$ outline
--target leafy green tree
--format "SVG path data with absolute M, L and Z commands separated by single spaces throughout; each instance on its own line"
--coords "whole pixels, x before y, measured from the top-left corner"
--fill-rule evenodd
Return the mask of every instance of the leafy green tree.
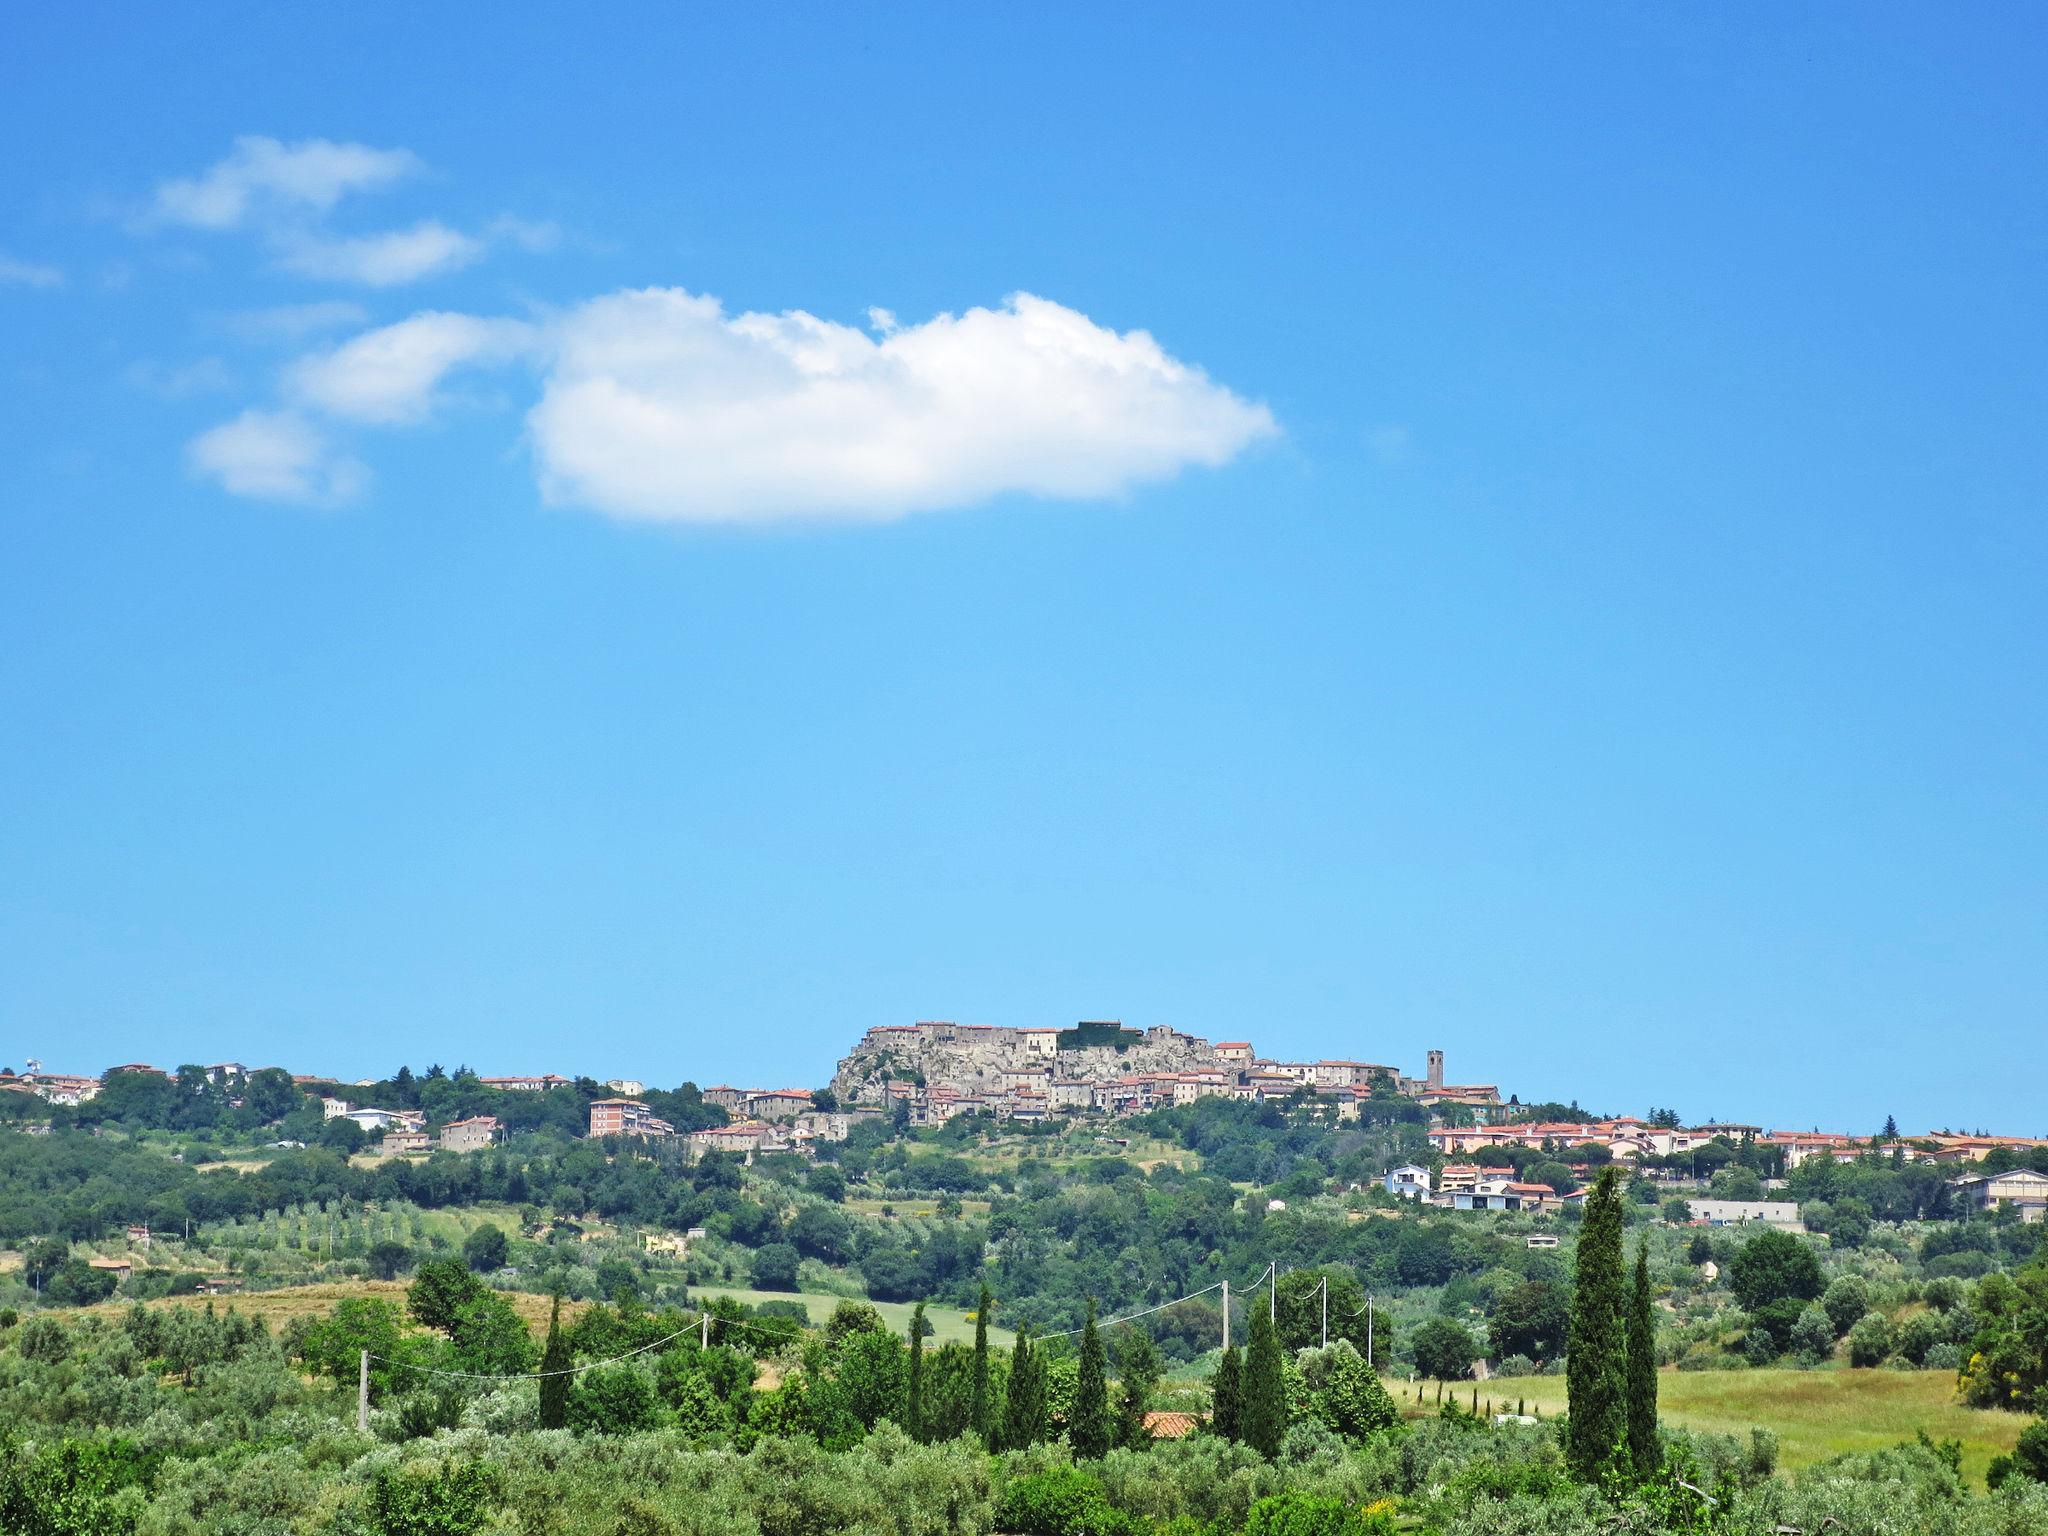
M 461 1305 L 450 1334 L 457 1368 L 482 1374 L 507 1375 L 522 1374 L 534 1368 L 535 1352 L 529 1331 L 509 1300 L 503 1295 L 488 1291 Z
M 631 1365 L 611 1365 L 592 1370 L 577 1378 L 566 1409 L 568 1426 L 580 1432 L 610 1435 L 630 1434 L 653 1428 L 659 1419 L 659 1402 L 652 1383 L 645 1372 Z
M 1311 1359 L 1308 1375 L 1315 1415 L 1326 1426 L 1349 1439 L 1362 1439 L 1375 1432 L 1392 1427 L 1399 1421 L 1399 1410 L 1371 1367 L 1348 1340 L 1339 1340 Z
M 419 1264 L 407 1292 L 407 1312 L 422 1326 L 451 1335 L 464 1306 L 488 1294 L 487 1290 L 462 1261 L 455 1259 L 431 1259 Z
M 773 1243 L 756 1250 L 751 1267 L 752 1283 L 756 1289 L 793 1292 L 797 1289 L 799 1258 L 798 1250 L 788 1243 Z
M 1268 1458 L 1276 1457 L 1289 1425 L 1289 1407 L 1284 1370 L 1284 1358 L 1275 1329 L 1264 1310 L 1253 1306 L 1245 1361 L 1241 1427 L 1243 1441 Z
M 481 1274 L 490 1273 L 503 1267 L 507 1261 L 508 1245 L 505 1233 L 495 1224 L 486 1222 L 473 1229 L 464 1240 L 462 1252 L 464 1261 L 473 1272 Z
M 357 1121 L 339 1117 L 324 1120 L 317 1137 L 320 1145 L 346 1156 L 360 1151 L 368 1142 L 368 1134 Z
M 1626 1336 L 1626 1421 L 1629 1456 L 1636 1478 L 1647 1481 L 1661 1468 L 1663 1458 L 1658 1425 L 1658 1383 L 1653 1300 L 1647 1262 L 1647 1243 L 1639 1244 L 1629 1303 Z
M 902 1340 L 886 1329 L 881 1331 L 862 1331 L 847 1336 L 838 1347 L 834 1377 L 847 1411 L 867 1430 L 880 1421 L 900 1414 L 905 1400 L 905 1350 Z
M 1464 1379 L 1471 1374 L 1472 1366 L 1479 1353 L 1478 1343 L 1462 1324 L 1447 1318 L 1433 1318 L 1419 1325 L 1409 1337 L 1409 1349 L 1419 1371 L 1424 1377 L 1447 1381 Z
M 327 1317 L 311 1324 L 299 1338 L 298 1355 L 308 1369 L 352 1390 L 358 1379 L 361 1351 L 371 1353 L 370 1390 L 374 1402 L 416 1383 L 420 1378 L 406 1367 L 423 1362 L 417 1340 L 406 1337 L 398 1307 L 380 1298 L 353 1297 L 337 1303 Z
M 994 1303 L 989 1287 L 984 1282 L 980 1287 L 977 1301 L 969 1418 L 971 1427 L 986 1446 L 990 1442 L 991 1434 L 989 1315 Z
M 1622 1268 L 1623 1209 L 1616 1172 L 1603 1169 L 1586 1201 L 1578 1243 L 1566 1366 L 1569 1413 L 1566 1435 L 1566 1461 L 1575 1477 L 1597 1484 L 1621 1473 L 1628 1425 L 1625 1406 L 1626 1300 Z
M 44 1283 L 43 1293 L 45 1301 L 60 1306 L 89 1306 L 104 1300 L 112 1294 L 118 1283 L 116 1276 L 108 1271 L 94 1267 L 84 1258 L 73 1256 L 65 1259 Z
M 375 1278 L 387 1281 L 395 1280 L 399 1274 L 410 1268 L 414 1260 L 412 1250 L 402 1243 L 387 1239 L 373 1244 L 365 1254 L 365 1266 Z
M 70 1255 L 70 1245 L 63 1238 L 51 1237 L 28 1244 L 24 1251 L 23 1280 L 37 1289 L 45 1284 Z
M 1979 1320 L 1961 1379 L 1961 1393 L 1975 1406 L 2035 1410 L 2048 1406 L 2048 1254 L 2013 1274 L 1989 1274 L 1977 1285 L 1971 1309 Z
M 1028 1327 L 1019 1327 L 1012 1352 L 1008 1381 L 1002 1442 L 1005 1450 L 1023 1450 L 1045 1438 L 1047 1404 L 1043 1359 L 1031 1345 Z
M 2020 1433 L 2012 1459 L 2012 1468 L 2015 1473 L 2039 1483 L 2048 1483 L 2048 1419 L 2037 1419 Z
M 903 1428 L 913 1440 L 922 1440 L 924 1436 L 925 1412 L 924 1396 L 925 1386 L 925 1356 L 924 1341 L 927 1330 L 924 1301 L 919 1301 L 914 1308 L 908 1331 L 908 1361 L 905 1414 Z
M 559 1290 L 552 1299 L 549 1327 L 540 1363 L 541 1377 L 539 1384 L 539 1424 L 544 1429 L 558 1429 L 566 1426 L 568 1401 L 573 1381 L 567 1373 L 572 1364 L 572 1356 L 561 1329 L 561 1295 Z
M 1821 1297 L 1826 1283 L 1818 1260 L 1810 1248 L 1790 1234 L 1770 1229 L 1748 1240 L 1729 1265 L 1729 1282 L 1742 1308 L 1754 1313 L 1774 1302 L 1789 1300 L 1803 1302 Z
M 1237 1441 L 1242 1438 L 1243 1374 L 1240 1352 L 1234 1347 L 1222 1350 L 1212 1381 L 1211 1430 L 1226 1440 Z
M 1079 1352 L 1079 1371 L 1073 1403 L 1068 1418 L 1068 1437 L 1074 1455 L 1081 1460 L 1100 1460 L 1116 1440 L 1108 1400 L 1105 1350 L 1097 1326 L 1095 1301 L 1090 1297 Z
M 1520 1354 L 1540 1363 L 1555 1358 L 1564 1350 L 1570 1317 L 1570 1301 L 1562 1285 L 1544 1277 L 1532 1277 L 1511 1285 L 1500 1293 L 1488 1325 L 1494 1359 Z

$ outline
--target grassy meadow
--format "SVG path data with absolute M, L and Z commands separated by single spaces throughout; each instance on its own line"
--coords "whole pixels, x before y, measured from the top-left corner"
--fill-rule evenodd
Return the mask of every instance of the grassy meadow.
M 1659 1373 L 1660 1412 L 1666 1423 L 1690 1429 L 1745 1436 L 1753 1426 L 1774 1430 L 1780 1441 L 1780 1464 L 1791 1469 L 1846 1452 L 1867 1452 L 1909 1440 L 1920 1430 L 1936 1441 L 1952 1439 L 1962 1442 L 1964 1473 L 1979 1486 L 1992 1455 L 2010 1452 L 2028 1419 L 2022 1415 L 1970 1408 L 1955 1400 L 1953 1376 L 1945 1372 L 1842 1368 L 1817 1370 L 1773 1369 Z M 1566 1410 L 1563 1377 L 1501 1378 L 1477 1384 L 1482 1407 L 1490 1399 L 1497 1411 L 1512 1410 L 1520 1400 L 1547 1419 Z M 1434 1411 L 1434 1384 L 1424 1383 L 1430 1401 L 1418 1409 L 1411 1384 L 1389 1381 L 1389 1388 L 1410 1413 Z M 1470 1401 L 1471 1382 L 1456 1386 L 1460 1402 Z

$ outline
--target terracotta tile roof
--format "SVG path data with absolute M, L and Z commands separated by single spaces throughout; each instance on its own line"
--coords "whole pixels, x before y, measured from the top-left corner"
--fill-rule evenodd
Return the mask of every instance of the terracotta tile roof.
M 1183 1412 L 1167 1411 L 1149 1411 L 1144 1416 L 1144 1428 L 1152 1439 L 1176 1439 L 1184 1437 L 1200 1427 L 1202 1420 L 1199 1416 Z

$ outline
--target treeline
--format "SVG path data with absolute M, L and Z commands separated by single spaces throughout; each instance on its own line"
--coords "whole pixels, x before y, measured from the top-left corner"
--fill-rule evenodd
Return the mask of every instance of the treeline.
M 569 1137 L 585 1133 L 590 1101 L 611 1095 L 608 1087 L 586 1077 L 540 1092 L 489 1087 L 467 1066 L 449 1073 L 437 1064 L 418 1076 L 404 1065 L 388 1078 L 369 1084 L 314 1084 L 304 1089 L 280 1068 L 262 1068 L 239 1079 L 216 1079 L 198 1065 L 184 1065 L 168 1076 L 153 1071 L 107 1070 L 97 1096 L 77 1106 L 47 1106 L 27 1095 L 0 1095 L 0 1113 L 11 1119 L 42 1118 L 59 1127 L 118 1127 L 133 1131 L 156 1130 L 206 1137 L 248 1137 L 266 1133 L 277 1138 L 312 1141 L 335 1128 L 325 1118 L 321 1096 L 341 1097 L 355 1107 L 420 1110 L 430 1126 L 479 1115 L 495 1115 L 510 1133 L 553 1131 Z M 728 1123 L 726 1110 L 704 1102 L 696 1085 L 687 1082 L 671 1090 L 650 1090 L 640 1097 L 682 1133 Z

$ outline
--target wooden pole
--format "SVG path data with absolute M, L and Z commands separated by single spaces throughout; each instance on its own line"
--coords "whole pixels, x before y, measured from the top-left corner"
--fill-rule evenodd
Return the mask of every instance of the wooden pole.
M 367 1425 L 369 1394 L 369 1352 L 365 1349 L 359 1352 L 359 1371 L 357 1417 L 357 1425 L 359 1433 L 367 1433 Z
M 1222 1347 L 1226 1354 L 1230 1347 L 1230 1308 L 1229 1283 L 1226 1277 L 1222 1283 Z

